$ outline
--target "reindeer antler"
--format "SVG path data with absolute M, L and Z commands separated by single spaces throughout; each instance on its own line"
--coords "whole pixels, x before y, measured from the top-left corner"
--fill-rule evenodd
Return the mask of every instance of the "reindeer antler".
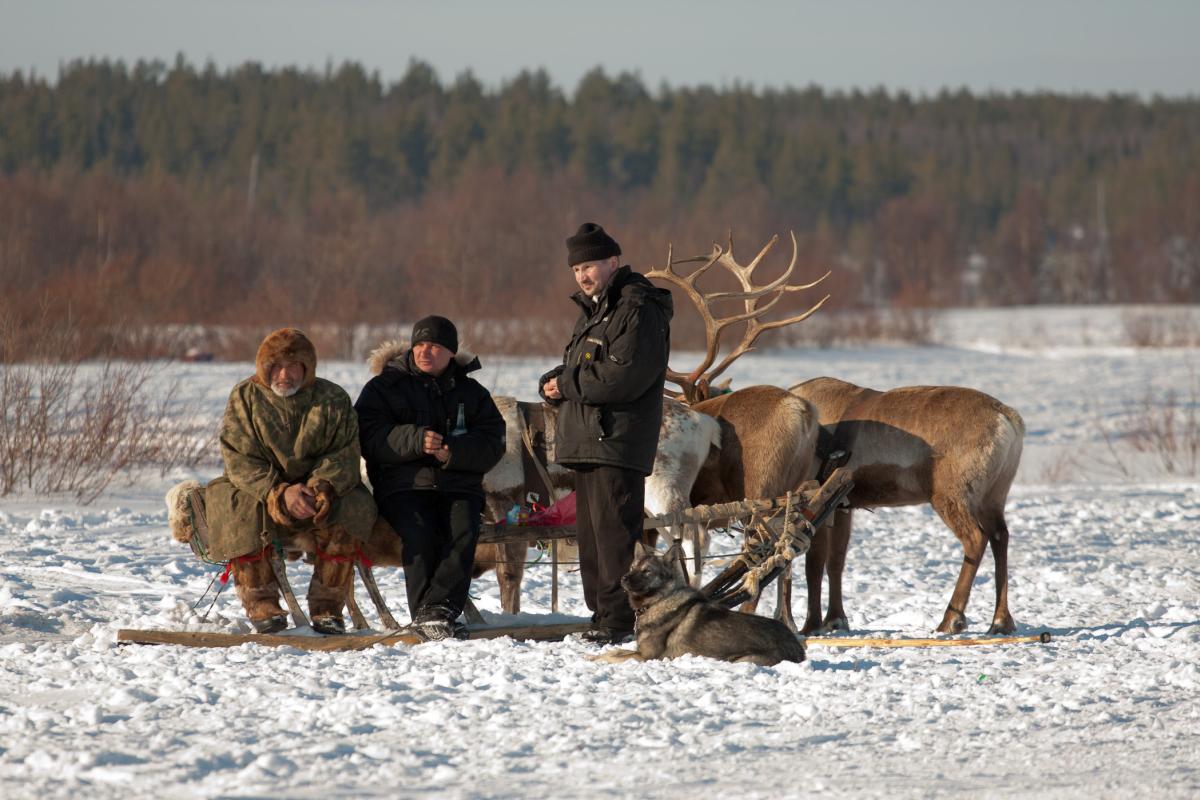
M 773 236 L 749 264 L 743 266 L 737 263 L 733 255 L 733 237 L 730 231 L 728 249 L 714 243 L 710 255 L 673 260 L 673 246 L 669 245 L 665 269 L 646 271 L 646 277 L 655 278 L 680 288 L 692 302 L 704 321 L 706 332 L 706 353 L 700 364 L 689 373 L 681 373 L 668 368 L 667 379 L 681 387 L 688 402 L 693 403 L 707 398 L 712 380 L 721 374 L 740 356 L 752 350 L 754 343 L 763 332 L 800 322 L 812 315 L 829 299 L 829 294 L 802 313 L 783 319 L 766 322 L 759 321 L 786 293 L 813 288 L 830 275 L 829 271 L 813 282 L 805 284 L 789 284 L 788 280 L 794 270 L 798 257 L 798 244 L 792 232 L 793 256 L 786 271 L 777 279 L 761 286 L 754 286 L 752 277 L 754 271 L 778 241 L 778 235 Z M 718 263 L 734 276 L 742 286 L 741 291 L 703 293 L 696 285 L 698 278 Z M 746 331 L 738 345 L 714 368 L 710 370 L 719 353 L 721 336 L 726 328 L 742 322 L 747 322 Z M 713 314 L 712 303 L 723 300 L 744 301 L 745 312 L 718 318 Z M 701 266 L 685 276 L 673 269 L 677 264 L 704 262 Z

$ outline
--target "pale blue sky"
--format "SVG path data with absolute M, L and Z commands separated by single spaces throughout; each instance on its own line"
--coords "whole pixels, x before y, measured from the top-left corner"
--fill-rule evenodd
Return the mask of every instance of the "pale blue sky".
M 504 2 L 385 2 L 381 0 L 207 0 L 187 3 L 179 0 L 0 0 L 0 72 L 31 69 L 53 79 L 60 63 L 79 57 L 159 58 L 170 62 L 179 51 L 198 64 L 210 59 L 223 67 L 252 59 L 268 66 L 294 65 L 318 67 L 353 59 L 390 80 L 402 75 L 411 57 L 430 62 L 445 82 L 468 68 L 491 87 L 527 68 L 545 67 L 557 85 L 571 91 L 582 74 L 597 64 L 609 72 L 636 71 L 649 86 L 748 83 L 757 87 L 816 84 L 834 89 L 883 87 L 930 94 L 942 88 L 1106 93 L 1110 91 L 1200 96 L 1200 1 L 1028 0 L 982 3 L 939 0 L 812 2 L 662 2 L 619 0 L 586 3 L 515 0 Z

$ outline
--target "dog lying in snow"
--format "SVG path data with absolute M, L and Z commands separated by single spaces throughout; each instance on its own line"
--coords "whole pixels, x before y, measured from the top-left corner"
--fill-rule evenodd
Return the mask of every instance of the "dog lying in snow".
M 688 654 L 735 662 L 748 662 L 769 667 L 783 661 L 801 662 L 806 657 L 803 645 L 782 622 L 768 618 L 729 610 L 711 601 L 687 583 L 674 561 L 638 544 L 638 555 L 622 582 L 636 615 L 635 629 L 636 650 L 613 650 L 591 657 L 597 661 L 612 663 L 633 659 L 641 661 L 676 657 Z

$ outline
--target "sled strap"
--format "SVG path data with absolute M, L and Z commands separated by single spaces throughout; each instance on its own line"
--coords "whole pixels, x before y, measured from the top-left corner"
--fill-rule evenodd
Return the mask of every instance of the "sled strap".
M 543 459 L 545 454 L 545 413 L 539 404 L 536 408 L 536 413 L 531 413 L 530 404 L 518 402 L 517 407 L 523 423 L 522 437 L 524 446 L 522 453 L 523 469 L 526 493 L 531 488 L 544 499 L 546 507 L 552 504 L 554 499 L 552 483 Z M 540 448 L 536 446 L 539 439 L 543 446 Z
M 235 562 L 243 564 L 254 563 L 260 561 L 267 556 L 267 552 L 270 547 L 269 545 L 262 550 L 256 553 L 235 557 L 226 562 L 224 570 L 219 577 L 221 584 L 227 584 L 229 580 Z
M 374 566 L 373 564 L 367 557 L 360 547 L 356 545 L 355 554 L 351 556 L 343 556 L 331 554 L 320 549 L 319 546 L 315 548 L 315 554 L 316 559 L 336 563 L 361 563 L 368 567 Z

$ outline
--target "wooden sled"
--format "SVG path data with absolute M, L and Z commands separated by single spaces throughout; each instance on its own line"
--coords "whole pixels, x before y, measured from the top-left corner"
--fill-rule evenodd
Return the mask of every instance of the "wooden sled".
M 118 631 L 117 644 L 172 645 L 205 648 L 236 647 L 246 644 L 255 644 L 268 647 L 290 647 L 302 650 L 320 652 L 365 650 L 375 646 L 416 645 L 426 641 L 404 627 L 398 630 L 375 633 L 356 632 L 339 635 L 325 635 L 296 632 L 271 634 L 124 629 Z M 529 641 L 559 641 L 572 634 L 586 630 L 591 624 L 587 621 L 539 624 L 515 626 L 468 626 L 468 640 L 489 639 L 504 637 Z

